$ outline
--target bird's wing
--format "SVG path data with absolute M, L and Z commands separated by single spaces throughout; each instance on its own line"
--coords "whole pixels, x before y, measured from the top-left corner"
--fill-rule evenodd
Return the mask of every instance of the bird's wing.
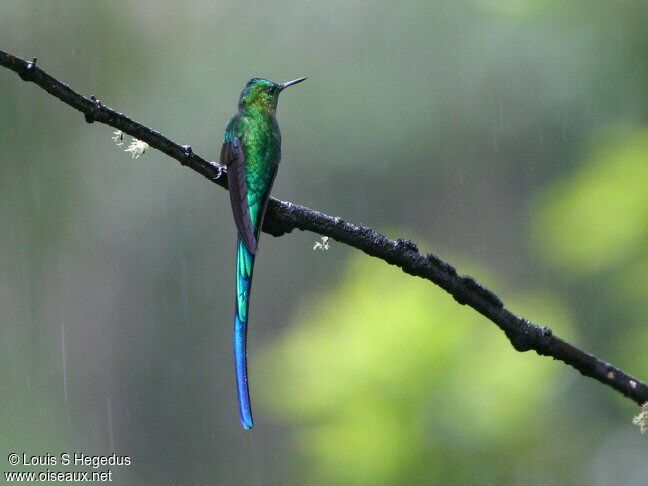
M 278 164 L 274 169 L 272 174 L 266 191 L 264 195 L 263 203 L 261 209 L 261 214 L 259 218 L 259 231 L 261 231 L 267 210 L 267 208 L 270 198 L 270 193 L 272 189 L 278 170 Z
M 255 254 L 257 249 L 257 240 L 251 218 L 247 195 L 248 191 L 245 170 L 245 157 L 241 141 L 236 137 L 232 135 L 227 137 L 222 147 L 220 161 L 227 167 L 228 185 L 232 209 L 239 236 L 251 254 Z

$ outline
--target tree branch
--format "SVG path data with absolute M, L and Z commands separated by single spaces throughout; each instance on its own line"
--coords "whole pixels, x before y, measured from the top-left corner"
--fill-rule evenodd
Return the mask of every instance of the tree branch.
M 641 405 L 648 400 L 648 385 L 595 356 L 584 351 L 554 335 L 549 328 L 539 326 L 510 312 L 494 292 L 482 286 L 471 277 L 458 274 L 454 267 L 432 254 L 421 254 L 414 243 L 404 239 L 392 240 L 370 228 L 349 223 L 337 217 L 333 217 L 302 206 L 271 198 L 263 230 L 277 237 L 297 229 L 327 236 L 401 268 L 406 273 L 429 280 L 447 291 L 458 303 L 470 306 L 502 329 L 515 349 L 521 352 L 534 350 L 540 355 L 549 356 L 570 365 L 581 373 L 611 387 Z M 0 50 L 0 65 L 14 71 L 25 81 L 32 82 L 68 105 L 83 113 L 88 124 L 96 121 L 111 126 L 147 143 L 224 188 L 227 188 L 226 169 L 218 163 L 208 161 L 193 152 L 189 145 L 179 145 L 163 135 L 102 104 L 93 96 L 87 99 L 36 66 L 36 59 L 30 62 Z

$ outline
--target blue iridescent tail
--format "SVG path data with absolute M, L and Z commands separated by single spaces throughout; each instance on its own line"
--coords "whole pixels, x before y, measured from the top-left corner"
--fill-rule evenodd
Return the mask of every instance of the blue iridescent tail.
M 237 243 L 236 296 L 236 304 L 234 324 L 234 349 L 237 386 L 239 410 L 241 423 L 244 429 L 253 429 L 253 420 L 249 392 L 247 372 L 247 329 L 249 300 L 254 262 L 254 257 L 239 238 Z

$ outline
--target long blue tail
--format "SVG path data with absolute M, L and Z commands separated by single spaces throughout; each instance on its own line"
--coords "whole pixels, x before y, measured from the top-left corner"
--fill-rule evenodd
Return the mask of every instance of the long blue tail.
M 246 345 L 249 299 L 255 257 L 246 247 L 239 238 L 237 245 L 236 306 L 234 324 L 234 351 L 239 409 L 241 423 L 244 429 L 253 429 L 253 420 L 249 393 L 247 371 L 247 343 Z

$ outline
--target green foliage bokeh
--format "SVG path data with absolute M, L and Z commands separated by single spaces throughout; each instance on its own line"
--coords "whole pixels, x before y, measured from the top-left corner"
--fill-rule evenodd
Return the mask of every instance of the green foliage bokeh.
M 645 439 L 630 422 L 638 407 L 617 393 L 548 358 L 514 351 L 497 328 L 432 285 L 333 242 L 328 253 L 312 251 L 315 235 L 296 231 L 281 238 L 262 237 L 250 309 L 250 383 L 257 428 L 246 434 L 238 423 L 231 351 L 235 232 L 227 193 L 154 149 L 134 161 L 111 141 L 113 129 L 97 123 L 88 125 L 79 113 L 4 68 L 0 71 L 0 459 L 17 448 L 39 455 L 59 446 L 92 454 L 128 453 L 134 465 L 114 474 L 123 484 L 508 484 L 643 485 L 648 474 Z M 0 0 L 0 48 L 30 60 L 86 96 L 92 95 L 213 161 L 218 157 L 223 130 L 246 80 L 256 75 L 282 82 L 306 74 L 309 81 L 282 96 L 279 105 L 283 161 L 272 194 L 398 237 L 413 238 L 423 251 L 432 251 L 497 292 L 508 307 L 641 379 L 648 380 L 648 284 L 647 235 L 648 10 L 646 2 L 519 0 L 357 1 L 158 1 Z
M 393 484 L 404 477 L 414 480 L 476 479 L 475 471 L 492 480 L 514 479 L 516 471 L 501 471 L 496 460 L 501 455 L 520 458 L 539 445 L 543 428 L 560 421 L 554 416 L 555 387 L 564 369 L 536 355 L 515 353 L 502 333 L 469 308 L 458 305 L 452 298 L 426 281 L 410 277 L 394 267 L 358 254 L 351 259 L 340 282 L 331 290 L 311 296 L 294 318 L 294 325 L 254 364 L 264 370 L 263 399 L 284 420 L 296 424 L 295 438 L 300 449 L 311 458 L 319 475 L 340 483 Z M 558 298 L 537 292 L 512 299 L 529 313 L 560 324 L 563 333 L 571 334 L 569 313 Z

